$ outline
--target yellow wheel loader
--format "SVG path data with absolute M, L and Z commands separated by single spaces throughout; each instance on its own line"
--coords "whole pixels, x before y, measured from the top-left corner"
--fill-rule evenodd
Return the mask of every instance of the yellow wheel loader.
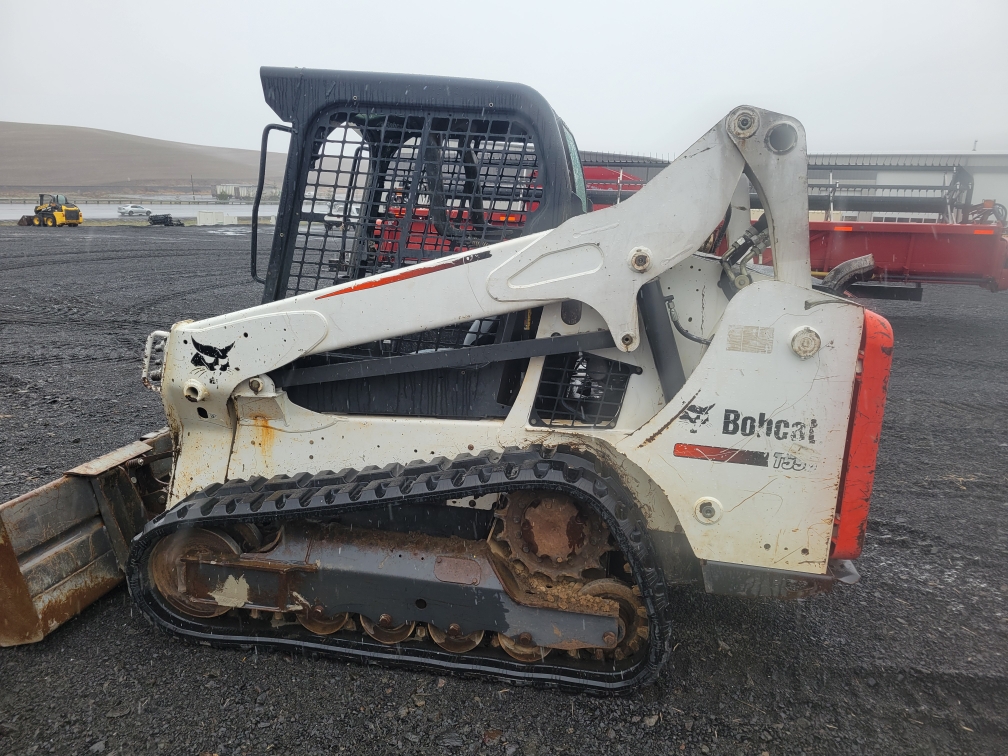
M 267 272 L 258 277 L 253 229 L 252 272 L 265 288 L 258 307 L 153 332 L 146 343 L 141 380 L 161 395 L 169 427 L 0 508 L 0 643 L 37 641 L 124 572 L 135 605 L 158 627 L 192 641 L 214 645 L 259 645 L 441 672 L 450 671 L 600 693 L 626 691 L 655 680 L 676 640 L 676 596 L 690 589 L 739 597 L 805 598 L 856 580 L 870 497 L 893 343 L 888 322 L 851 300 L 824 289 L 810 277 L 805 134 L 795 118 L 748 106 L 736 107 L 629 201 L 591 213 L 574 136 L 541 96 L 525 86 L 460 79 L 269 68 L 261 70 L 267 102 L 287 124 L 267 126 L 263 140 L 277 127 L 293 134 Z M 739 232 L 722 256 L 705 250 L 745 175 L 766 208 L 762 223 Z

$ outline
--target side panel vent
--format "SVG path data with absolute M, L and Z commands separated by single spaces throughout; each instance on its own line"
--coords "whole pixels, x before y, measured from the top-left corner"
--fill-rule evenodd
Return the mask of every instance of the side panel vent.
M 546 356 L 530 420 L 531 424 L 552 427 L 577 427 L 610 428 L 615 426 L 632 375 L 641 373 L 641 368 L 583 352 Z

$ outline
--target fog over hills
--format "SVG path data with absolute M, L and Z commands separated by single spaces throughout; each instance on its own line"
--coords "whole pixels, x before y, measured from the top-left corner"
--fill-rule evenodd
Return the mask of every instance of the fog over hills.
M 89 128 L 0 121 L 0 188 L 8 193 L 12 190 L 91 191 L 136 190 L 189 191 L 191 176 L 197 190 L 221 183 L 254 184 L 258 178 L 259 151 L 188 144 Z M 279 186 L 282 180 L 286 157 L 285 153 L 268 153 L 266 183 Z

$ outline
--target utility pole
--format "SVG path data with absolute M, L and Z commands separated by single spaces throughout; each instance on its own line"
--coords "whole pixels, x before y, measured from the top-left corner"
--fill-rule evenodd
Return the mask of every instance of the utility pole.
M 196 198 L 195 197 L 194 184 L 193 180 L 193 176 L 191 173 L 191 185 L 193 201 L 195 202 Z

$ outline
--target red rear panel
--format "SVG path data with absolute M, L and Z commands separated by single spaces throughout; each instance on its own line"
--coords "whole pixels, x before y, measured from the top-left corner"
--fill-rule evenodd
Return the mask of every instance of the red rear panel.
M 860 367 L 855 379 L 850 426 L 840 487 L 830 559 L 854 559 L 861 555 L 864 540 L 891 366 L 894 340 L 890 323 L 876 313 L 866 309 L 864 313 L 864 325 L 859 359 Z

